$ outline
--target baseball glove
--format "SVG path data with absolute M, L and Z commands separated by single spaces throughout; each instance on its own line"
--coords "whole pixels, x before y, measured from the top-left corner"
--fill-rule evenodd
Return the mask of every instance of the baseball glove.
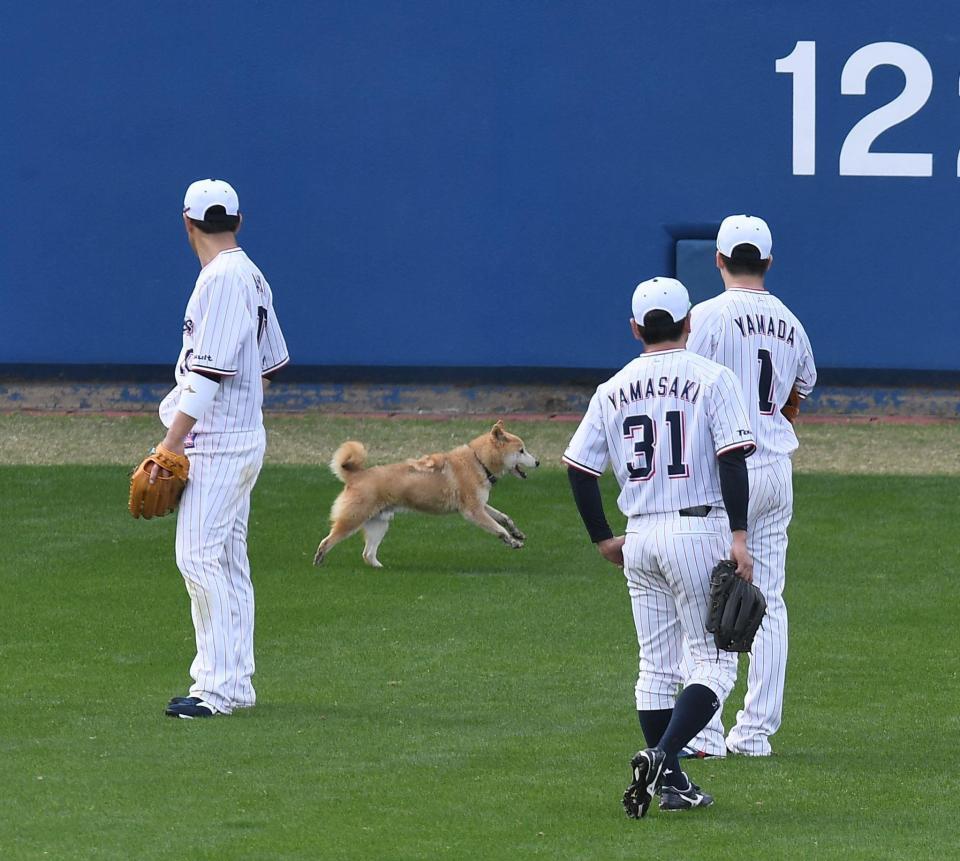
M 801 399 L 795 384 L 792 388 L 786 403 L 781 409 L 781 413 L 789 422 L 793 423 L 799 414 Z
M 736 575 L 736 564 L 728 559 L 716 564 L 711 574 L 709 603 L 706 630 L 713 634 L 717 647 L 725 651 L 738 652 L 749 652 L 766 610 L 766 601 L 759 588 Z
M 159 443 L 132 473 L 130 485 L 129 508 L 132 517 L 148 519 L 169 514 L 176 508 L 188 477 L 189 469 L 189 459 L 184 455 L 174 454 Z M 157 464 L 162 470 L 166 470 L 169 474 L 159 473 L 154 483 L 150 484 L 149 479 L 153 464 Z

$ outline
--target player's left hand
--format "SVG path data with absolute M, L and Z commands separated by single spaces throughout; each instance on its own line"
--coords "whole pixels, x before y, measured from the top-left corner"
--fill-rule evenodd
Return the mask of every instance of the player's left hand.
M 172 454 L 181 456 L 185 455 L 184 444 L 184 439 L 171 439 L 169 433 L 160 444 Z M 153 486 L 158 478 L 168 478 L 172 473 L 155 463 L 153 463 L 150 471 L 149 484 Z
M 597 548 L 603 558 L 620 568 L 624 568 L 623 548 L 625 541 L 625 535 L 621 535 L 613 538 L 607 539 L 597 542 Z
M 134 517 L 147 519 L 168 514 L 176 508 L 189 474 L 189 461 L 183 453 L 177 454 L 166 449 L 161 443 L 144 459 L 131 475 L 129 505 L 130 514 Z
M 160 444 L 170 452 L 177 455 L 185 455 L 185 439 L 182 437 L 172 437 L 170 433 L 168 433 Z

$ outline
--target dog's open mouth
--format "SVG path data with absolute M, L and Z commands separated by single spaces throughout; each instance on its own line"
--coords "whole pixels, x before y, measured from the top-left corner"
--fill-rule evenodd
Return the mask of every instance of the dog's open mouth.
M 518 466 L 514 466 L 511 471 L 517 476 L 522 479 L 526 479 L 527 477 L 526 473 Z

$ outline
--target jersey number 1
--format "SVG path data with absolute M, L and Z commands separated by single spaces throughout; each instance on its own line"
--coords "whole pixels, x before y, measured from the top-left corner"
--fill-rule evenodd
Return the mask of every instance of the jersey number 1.
M 623 437 L 633 446 L 626 463 L 631 481 L 646 481 L 655 474 L 656 468 L 654 459 L 657 442 L 656 422 L 647 415 L 629 416 L 623 422 Z M 688 465 L 683 462 L 684 444 L 684 414 L 679 411 L 668 411 L 664 417 L 669 431 L 670 460 L 667 466 L 667 473 L 670 478 L 683 478 L 689 475 Z
M 258 319 L 257 332 L 257 343 L 260 343 L 267 325 L 267 317 L 268 313 L 266 308 L 260 306 L 257 310 Z
M 770 351 L 766 349 L 758 349 L 758 361 L 760 365 L 758 392 L 760 413 L 764 415 L 772 415 L 776 409 L 773 400 L 773 365 Z

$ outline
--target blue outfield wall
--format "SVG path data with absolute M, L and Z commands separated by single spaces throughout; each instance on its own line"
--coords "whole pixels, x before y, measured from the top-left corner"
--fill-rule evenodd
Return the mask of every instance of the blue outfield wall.
M 173 364 L 178 352 L 182 312 L 197 270 L 179 223 L 183 190 L 192 179 L 217 175 L 237 186 L 246 219 L 241 242 L 268 275 L 294 360 L 302 365 L 452 367 L 605 368 L 621 365 L 635 350 L 626 327 L 632 285 L 648 276 L 673 273 L 677 240 L 703 240 L 726 213 L 747 211 L 765 216 L 773 228 L 775 263 L 769 283 L 806 322 L 821 367 L 960 371 L 956 256 L 960 247 L 960 13 L 954 3 L 712 2 L 386 2 L 55 3 L 6 4 L 0 14 L 0 177 L 4 198 L 0 244 L 0 281 L 7 324 L 0 342 L 0 364 Z

